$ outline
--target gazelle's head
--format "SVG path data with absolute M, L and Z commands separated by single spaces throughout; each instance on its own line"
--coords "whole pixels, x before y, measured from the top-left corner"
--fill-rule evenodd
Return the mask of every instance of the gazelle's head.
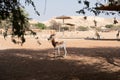
M 49 38 L 47 39 L 50 40 L 54 39 L 55 34 L 51 34 Z

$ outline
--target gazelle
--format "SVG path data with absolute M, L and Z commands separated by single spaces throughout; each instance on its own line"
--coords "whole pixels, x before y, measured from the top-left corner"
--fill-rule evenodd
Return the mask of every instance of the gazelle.
M 119 39 L 119 33 L 120 31 L 118 31 L 116 35 L 116 38 Z
M 50 40 L 51 40 L 52 46 L 55 48 L 53 49 L 57 49 L 57 52 L 60 56 L 60 48 L 63 48 L 64 50 L 64 55 L 65 57 L 67 53 L 66 46 L 66 45 L 64 41 L 58 41 L 60 42 L 56 41 L 55 40 L 54 38 L 55 34 L 51 34 L 49 38 L 47 39 Z M 56 57 L 56 52 L 55 55 Z
M 100 39 L 100 36 L 98 32 L 96 30 L 95 35 L 97 38 L 98 39 Z

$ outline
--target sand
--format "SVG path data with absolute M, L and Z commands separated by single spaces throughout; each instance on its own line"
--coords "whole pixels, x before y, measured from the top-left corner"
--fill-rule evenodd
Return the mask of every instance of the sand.
M 43 35 L 45 36 L 37 35 L 43 37 L 41 38 L 40 39 L 41 45 L 37 44 L 36 40 L 32 37 L 28 36 L 26 36 L 26 43 L 22 46 L 15 44 L 12 43 L 10 37 L 7 37 L 5 41 L 1 35 L 0 38 L 0 80 L 120 80 L 120 41 L 115 41 L 107 40 L 109 41 L 99 40 L 84 40 L 83 37 L 94 37 L 94 34 L 86 33 L 86 36 L 80 36 L 79 39 L 75 39 L 74 35 L 72 39 L 62 39 L 60 38 L 62 34 L 56 34 L 60 36 L 55 40 L 65 41 L 66 42 L 67 50 L 68 52 L 66 57 L 63 57 L 59 56 L 55 58 L 54 57 L 54 51 L 53 46 L 52 46 L 50 41 L 46 40 L 49 35 Z M 114 34 L 117 33 L 113 31 L 113 35 L 109 37 L 108 33 L 101 33 L 103 34 L 107 34 L 103 37 L 115 38 Z M 63 52 L 61 49 L 61 53 L 63 56 Z M 77 34 L 80 35 L 84 32 L 81 33 Z

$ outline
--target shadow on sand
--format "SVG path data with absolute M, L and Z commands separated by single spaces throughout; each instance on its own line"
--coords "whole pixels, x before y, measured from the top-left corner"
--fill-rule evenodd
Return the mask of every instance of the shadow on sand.
M 60 58 L 54 59 L 54 58 L 50 56 L 53 55 L 52 50 L 53 49 L 43 50 L 38 50 L 20 49 L 9 49 L 5 50 L 0 50 L 0 80 L 120 80 L 120 71 L 113 72 L 101 71 L 101 68 L 102 64 L 85 64 L 80 60 L 72 60 L 64 58 Z M 68 55 L 82 56 L 98 58 L 100 57 L 105 59 L 108 63 L 118 67 L 120 66 L 114 63 L 115 62 L 114 59 L 120 59 L 120 48 L 68 48 Z M 78 64 L 79 63 L 81 64 Z
M 102 39 L 90 38 L 83 38 L 86 40 L 94 40 L 105 41 L 120 41 L 120 39 L 104 39 L 100 38 Z

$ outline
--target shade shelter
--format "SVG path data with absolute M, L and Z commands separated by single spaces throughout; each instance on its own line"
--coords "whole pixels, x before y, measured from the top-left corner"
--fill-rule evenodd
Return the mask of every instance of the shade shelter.
M 75 24 L 68 23 L 64 23 L 66 24 L 64 25 L 75 26 Z
M 65 23 L 65 25 L 74 26 L 75 26 L 75 24 L 69 23 Z M 74 28 L 76 32 L 76 27 L 74 27 Z

